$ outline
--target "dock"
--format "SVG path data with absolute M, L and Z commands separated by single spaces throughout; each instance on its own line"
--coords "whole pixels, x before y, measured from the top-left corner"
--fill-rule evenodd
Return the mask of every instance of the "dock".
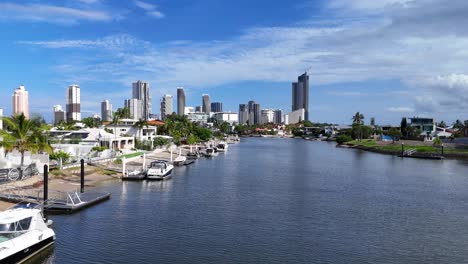
M 80 193 L 77 192 L 73 193 L 66 193 L 66 199 L 49 199 L 44 205 L 44 210 L 49 213 L 62 214 L 68 214 L 73 213 L 93 205 L 104 201 L 109 199 L 111 194 L 109 193 L 104 193 L 88 192 Z

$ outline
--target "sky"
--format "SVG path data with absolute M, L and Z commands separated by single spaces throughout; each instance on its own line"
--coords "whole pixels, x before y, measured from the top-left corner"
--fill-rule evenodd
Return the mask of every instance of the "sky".
M 468 120 L 468 0 L 306 0 L 235 0 L 148 0 L 144 1 L 78 0 L 43 1 L 37 0 L 0 0 L 0 106 L 8 116 L 11 112 L 11 96 L 14 89 L 23 83 L 29 92 L 30 112 L 42 114 L 51 121 L 53 104 L 65 105 L 65 90 L 69 84 L 80 84 L 83 117 L 100 113 L 100 101 L 109 99 L 115 108 L 122 107 L 124 100 L 131 97 L 131 83 L 139 79 L 150 82 L 154 113 L 159 114 L 159 101 L 163 94 L 176 95 L 176 88 L 181 85 L 186 89 L 187 106 L 201 105 L 201 94 L 209 93 L 212 101 L 223 102 L 223 110 L 237 111 L 239 104 L 255 99 L 264 108 L 275 108 L 288 112 L 291 108 L 291 83 L 307 69 L 310 76 L 310 119 L 314 122 L 350 123 L 354 113 L 360 111 L 368 122 L 374 116 L 377 124 L 398 124 L 402 117 L 427 116 L 450 123 L 457 119 Z

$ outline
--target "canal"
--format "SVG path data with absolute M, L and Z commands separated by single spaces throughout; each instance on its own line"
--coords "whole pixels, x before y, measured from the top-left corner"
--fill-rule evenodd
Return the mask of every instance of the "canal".
M 468 258 L 468 162 L 449 160 L 442 161 L 406 159 L 348 149 L 337 148 L 332 143 L 285 139 L 244 138 L 240 144 L 231 145 L 228 152 L 212 159 L 201 158 L 193 165 L 176 169 L 173 179 L 163 182 L 111 182 L 97 188 L 112 193 L 111 200 L 72 215 L 52 216 L 57 238 L 55 248 L 40 262 L 47 263 L 464 263 Z

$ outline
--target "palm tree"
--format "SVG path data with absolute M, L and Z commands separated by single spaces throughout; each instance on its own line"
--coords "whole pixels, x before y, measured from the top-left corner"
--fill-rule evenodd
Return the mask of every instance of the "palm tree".
M 133 127 L 138 129 L 138 132 L 141 140 L 142 134 L 142 130 L 144 127 L 148 128 L 148 122 L 145 120 L 139 119 L 139 121 L 135 122 L 135 125 L 134 123 Z
M 453 128 L 460 129 L 461 129 L 465 126 L 464 125 L 461 121 L 457 119 L 453 125 Z
M 437 125 L 442 128 L 446 128 L 447 126 L 445 122 L 443 121 L 442 121 Z
M 22 114 L 9 117 L 4 117 L 3 120 L 8 128 L 8 130 L 0 130 L 0 135 L 2 139 L 0 142 L 0 146 L 4 147 L 7 152 L 11 151 L 15 149 L 19 151 L 21 155 L 21 162 L 20 166 L 23 167 L 24 163 L 24 155 L 27 150 L 33 153 L 42 152 L 52 153 L 52 147 L 48 144 L 47 139 L 42 133 L 41 128 L 36 126 L 34 123 L 27 119 L 23 113 Z
M 355 124 L 358 128 L 359 133 L 358 134 L 358 140 L 361 141 L 362 137 L 362 126 L 364 123 L 364 115 L 359 112 L 358 112 L 352 117 L 353 123 L 354 126 Z
M 116 142 L 117 134 L 117 124 L 121 122 L 120 121 L 121 119 L 130 118 L 130 113 L 129 108 L 125 107 L 123 108 L 119 108 L 113 113 L 112 122 L 111 122 L 114 126 L 114 130 L 115 140 Z

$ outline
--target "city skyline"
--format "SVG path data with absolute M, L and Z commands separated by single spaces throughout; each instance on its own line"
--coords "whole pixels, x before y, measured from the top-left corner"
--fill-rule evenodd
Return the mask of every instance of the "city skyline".
M 194 3 L 146 2 L 161 14 L 155 17 L 131 1 L 112 5 L 107 1 L 79 1 L 67 2 L 51 1 L 47 4 L 34 1 L 0 3 L 0 26 L 3 40 L 0 45 L 0 55 L 6 63 L 0 67 L 0 100 L 7 101 L 11 90 L 23 83 L 34 98 L 30 103 L 30 113 L 42 113 L 48 120 L 52 120 L 51 104 L 63 104 L 62 89 L 71 83 L 80 83 L 82 94 L 81 111 L 84 117 L 99 113 L 99 103 L 104 97 L 116 105 L 128 97 L 128 84 L 141 78 L 152 84 L 151 98 L 160 98 L 165 94 L 175 94 L 174 87 L 183 86 L 187 97 L 186 105 L 198 106 L 201 95 L 207 93 L 223 102 L 223 108 L 236 112 L 239 104 L 255 97 L 265 108 L 291 109 L 291 82 L 306 69 L 310 75 L 310 120 L 314 122 L 350 123 L 351 113 L 361 111 L 367 118 L 374 116 L 378 123 L 398 123 L 402 116 L 429 116 L 449 122 L 468 116 L 466 92 L 468 86 L 467 61 L 463 51 L 465 34 L 457 25 L 467 19 L 461 14 L 468 9 L 468 3 L 459 1 L 447 7 L 442 0 L 394 0 L 369 2 L 364 0 L 298 1 L 294 3 L 240 0 L 235 4 L 227 2 L 213 7 L 213 2 Z M 253 12 L 267 3 L 270 11 L 266 13 Z M 11 113 L 12 105 L 1 105 L 6 115 Z M 201 16 L 205 18 L 195 24 L 186 20 Z M 434 19 L 426 20 L 424 14 L 434 14 Z M 152 112 L 157 114 L 159 106 L 152 105 Z M 181 7 L 186 11 L 182 17 L 178 13 Z M 215 8 L 217 12 L 211 13 L 203 11 Z M 158 34 L 150 34 L 154 28 L 158 28 Z M 444 23 L 431 22 L 444 18 Z M 235 18 L 242 14 L 242 21 Z

